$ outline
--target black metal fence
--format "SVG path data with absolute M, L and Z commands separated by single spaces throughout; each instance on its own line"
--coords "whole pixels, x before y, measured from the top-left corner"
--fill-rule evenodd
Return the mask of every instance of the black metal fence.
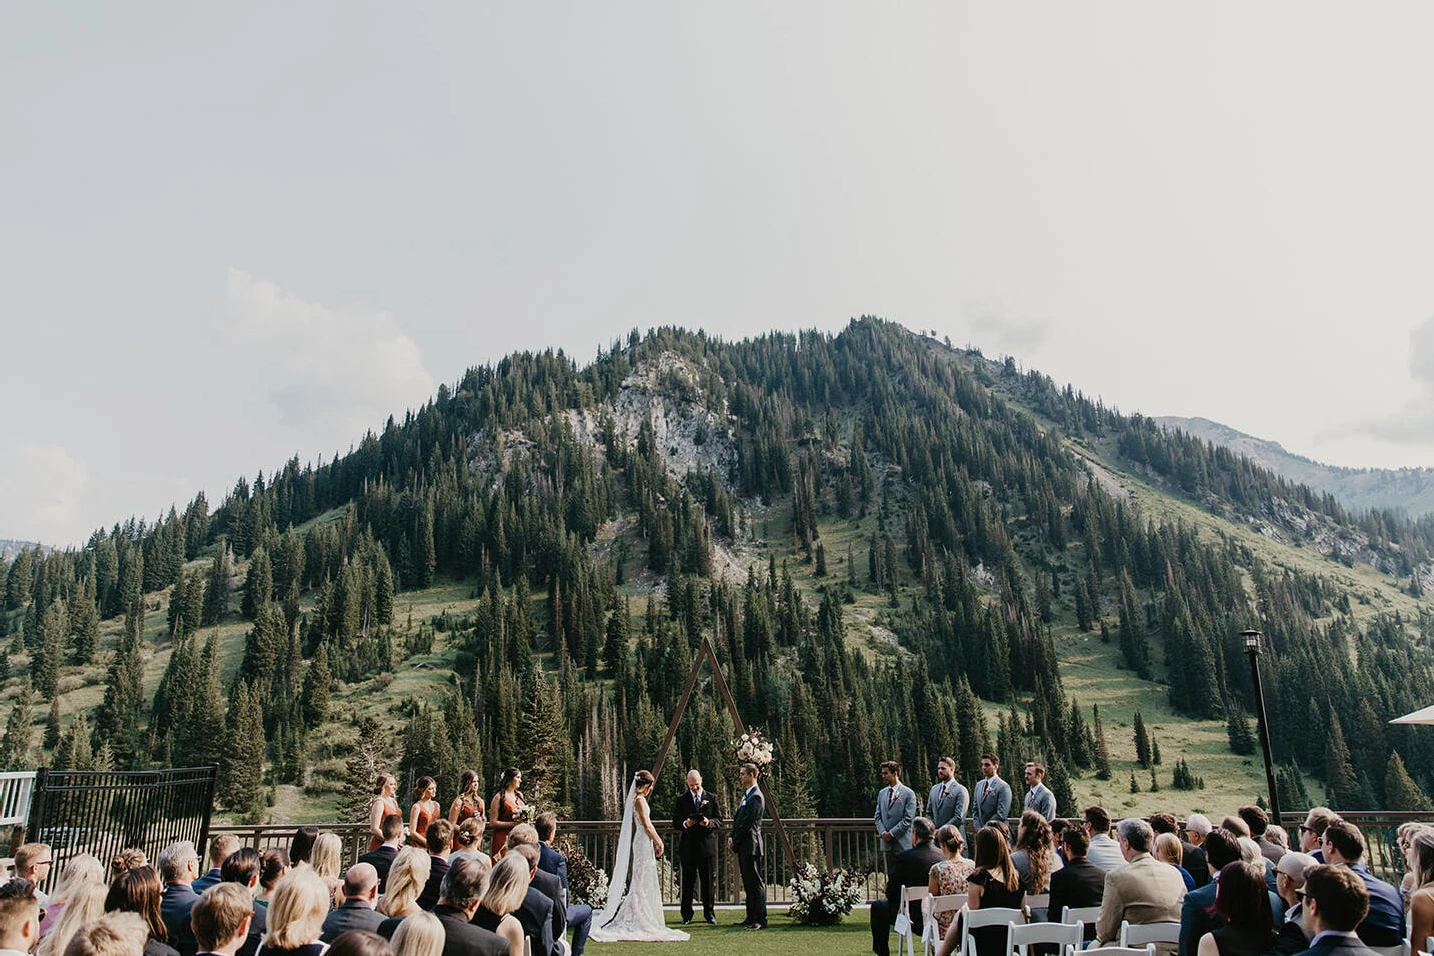
M 48 844 L 58 865 L 51 867 L 46 889 L 52 888 L 68 859 L 80 853 L 90 853 L 107 865 L 122 848 L 141 848 L 152 861 L 165 846 L 180 840 L 190 840 L 200 849 L 207 843 L 218 767 L 212 766 L 137 772 L 105 772 L 38 770 L 36 777 L 27 840 Z

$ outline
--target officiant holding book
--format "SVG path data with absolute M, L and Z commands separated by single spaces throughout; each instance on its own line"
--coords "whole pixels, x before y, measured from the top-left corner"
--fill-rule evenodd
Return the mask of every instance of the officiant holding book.
M 673 826 L 679 837 L 677 852 L 681 871 L 680 911 L 683 925 L 689 924 L 694 917 L 693 893 L 699 882 L 705 922 L 715 925 L 715 866 L 718 847 L 717 830 L 720 824 L 719 809 L 714 795 L 704 789 L 701 773 L 693 768 L 687 775 L 687 791 L 677 798 L 673 816 Z

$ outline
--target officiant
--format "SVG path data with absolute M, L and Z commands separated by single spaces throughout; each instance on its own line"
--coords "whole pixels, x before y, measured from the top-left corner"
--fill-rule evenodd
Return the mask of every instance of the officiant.
M 705 790 L 700 772 L 694 768 L 686 775 L 687 791 L 677 799 L 673 817 L 673 828 L 679 835 L 677 854 L 681 871 L 681 890 L 680 911 L 683 925 L 690 924 L 694 915 L 694 890 L 699 882 L 705 922 L 715 925 L 715 865 L 718 848 L 719 809 L 714 794 Z

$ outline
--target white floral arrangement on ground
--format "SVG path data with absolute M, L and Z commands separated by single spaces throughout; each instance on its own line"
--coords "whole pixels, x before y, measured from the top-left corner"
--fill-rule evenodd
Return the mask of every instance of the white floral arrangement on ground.
M 794 921 L 802 925 L 822 926 L 837 925 L 862 900 L 865 875 L 839 869 L 823 873 L 810 863 L 798 865 L 796 874 L 789 883 L 793 901 L 789 914 Z
M 768 770 L 774 761 L 774 756 L 772 744 L 763 738 L 759 730 L 749 728 L 748 732 L 743 734 L 737 739 L 733 741 L 734 753 L 738 760 L 744 762 L 752 762 L 764 771 Z

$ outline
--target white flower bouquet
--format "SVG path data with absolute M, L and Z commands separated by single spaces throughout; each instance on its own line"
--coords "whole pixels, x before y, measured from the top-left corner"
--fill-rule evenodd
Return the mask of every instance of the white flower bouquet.
M 865 875 L 839 869 L 823 873 L 809 862 L 799 866 L 789 884 L 793 901 L 789 914 L 794 921 L 800 924 L 818 926 L 837 925 L 862 899 Z
M 750 762 L 756 764 L 760 770 L 767 771 L 775 760 L 772 744 L 763 738 L 758 730 L 749 728 L 748 732 L 743 734 L 733 742 L 734 753 L 737 759 L 742 762 Z

